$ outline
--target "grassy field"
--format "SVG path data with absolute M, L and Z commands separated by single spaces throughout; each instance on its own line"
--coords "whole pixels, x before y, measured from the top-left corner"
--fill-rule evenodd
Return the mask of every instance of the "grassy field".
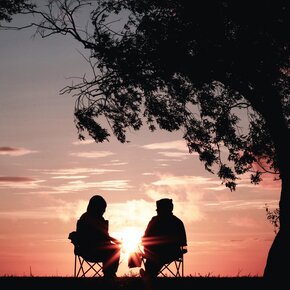
M 167 290 L 171 289 L 178 290 L 202 290 L 207 289 L 230 290 L 245 290 L 249 289 L 258 290 L 266 289 L 262 277 L 236 277 L 232 278 L 214 277 L 190 277 L 176 278 L 166 277 L 158 278 L 153 281 L 145 281 L 138 277 L 118 277 L 113 281 L 106 280 L 103 278 L 83 278 L 61 277 L 5 277 L 0 277 L 0 286 L 1 290 L 12 289 L 37 290 L 44 289 L 58 290 L 62 289 L 77 290 L 149 290 Z

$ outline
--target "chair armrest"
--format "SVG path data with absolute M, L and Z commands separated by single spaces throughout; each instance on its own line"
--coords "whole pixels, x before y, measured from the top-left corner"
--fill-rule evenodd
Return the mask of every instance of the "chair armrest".
M 76 231 L 72 231 L 74 232 L 69 233 L 68 239 L 70 239 L 72 244 L 76 245 L 78 241 L 78 235 Z
M 181 248 L 181 252 L 182 254 L 186 254 L 188 251 L 186 246 L 182 246 Z

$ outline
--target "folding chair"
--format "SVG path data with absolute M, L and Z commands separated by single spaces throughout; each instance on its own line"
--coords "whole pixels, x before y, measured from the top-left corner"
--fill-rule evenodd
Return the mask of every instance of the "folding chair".
M 80 253 L 80 249 L 79 249 L 77 232 L 74 231 L 70 233 L 68 238 L 72 241 L 71 242 L 74 246 L 74 256 L 75 254 L 74 263 L 74 277 L 102 277 L 103 275 L 103 271 L 102 273 L 103 267 L 102 262 L 96 261 L 92 262 L 85 259 L 84 259 Z

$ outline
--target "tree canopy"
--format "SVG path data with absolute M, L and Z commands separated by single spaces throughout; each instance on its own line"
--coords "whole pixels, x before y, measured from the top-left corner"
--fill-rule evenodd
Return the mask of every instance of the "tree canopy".
M 212 172 L 214 167 L 218 167 L 217 173 L 226 186 L 234 191 L 238 176 L 251 171 L 251 182 L 258 183 L 261 179 L 261 173 L 279 173 L 273 141 L 273 133 L 269 129 L 267 117 L 276 114 L 281 118 L 276 126 L 288 134 L 290 105 L 289 94 L 288 6 L 286 1 L 270 1 L 266 3 L 262 1 L 199 1 L 195 3 L 188 1 L 105 0 L 89 1 L 49 1 L 47 12 L 38 12 L 43 20 L 38 24 L 38 32 L 43 38 L 58 33 L 71 35 L 83 44 L 90 52 L 89 62 L 92 69 L 91 78 L 84 77 L 80 82 L 64 88 L 63 92 L 73 93 L 76 98 L 75 119 L 80 139 L 85 138 L 84 130 L 97 142 L 108 140 L 112 132 L 120 142 L 127 142 L 126 133 L 128 129 L 139 130 L 145 121 L 151 131 L 158 128 L 170 131 L 182 130 L 190 152 L 197 152 L 206 169 Z M 90 11 L 90 21 L 86 29 L 80 28 L 78 24 L 81 9 Z M 248 117 L 248 130 L 242 130 L 241 115 Z M 221 153 L 221 148 L 227 148 L 227 156 Z M 100 121 L 101 117 L 105 118 L 107 125 Z
M 1 0 L 0 7 L 0 21 L 4 21 L 9 22 L 12 20 L 12 15 L 19 13 L 26 10 L 27 9 L 31 9 L 35 7 L 32 3 L 26 3 L 30 0 Z

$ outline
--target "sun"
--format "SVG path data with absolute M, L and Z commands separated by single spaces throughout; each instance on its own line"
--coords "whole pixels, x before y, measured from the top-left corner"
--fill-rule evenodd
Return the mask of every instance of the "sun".
M 136 251 L 140 250 L 141 238 L 143 234 L 143 231 L 136 229 L 138 228 L 131 227 L 127 227 L 120 231 L 118 234 L 119 239 L 122 241 L 122 250 L 125 254 L 129 254 Z

